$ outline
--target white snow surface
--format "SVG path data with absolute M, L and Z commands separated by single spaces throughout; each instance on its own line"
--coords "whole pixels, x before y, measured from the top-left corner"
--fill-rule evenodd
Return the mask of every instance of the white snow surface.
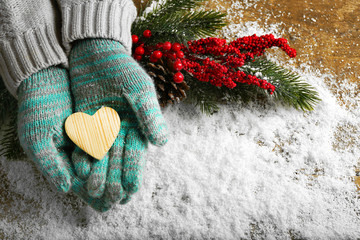
M 351 177 L 355 175 L 355 167 L 359 160 L 360 113 L 358 108 L 359 96 L 355 91 L 356 85 L 343 80 L 338 92 L 329 90 L 329 82 L 336 86 L 336 78 L 328 74 L 323 74 L 305 64 L 301 69 L 292 69 L 297 72 L 318 91 L 322 100 L 313 112 L 306 113 L 272 102 L 266 105 L 250 104 L 222 105 L 220 111 L 210 116 L 203 115 L 196 107 L 184 104 L 168 107 L 163 111 L 170 129 L 169 144 L 161 148 L 149 146 L 142 187 L 128 205 L 117 205 L 107 213 L 98 213 L 75 198 L 55 191 L 40 175 L 29 162 L 0 160 L 0 167 L 4 169 L 12 190 L 11 203 L 5 213 L 0 213 L 0 233 L 11 239 L 144 239 L 152 238 L 159 239 L 296 239 L 354 239 L 360 236 L 360 225 L 358 192 Z M 237 31 L 243 35 L 261 34 L 276 30 L 276 26 L 260 26 L 254 23 L 248 23 L 241 25 L 234 25 L 224 31 Z M 346 105 L 340 104 L 336 97 L 342 92 Z

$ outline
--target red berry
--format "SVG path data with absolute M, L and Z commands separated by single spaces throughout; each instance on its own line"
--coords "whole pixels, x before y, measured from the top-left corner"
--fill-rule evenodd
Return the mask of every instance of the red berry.
M 174 74 L 173 79 L 175 83 L 181 83 L 184 79 L 184 77 L 182 73 L 180 72 L 178 72 Z
M 168 54 L 168 57 L 173 60 L 175 60 L 177 56 L 176 57 L 176 53 L 172 52 Z
M 169 42 L 165 42 L 163 45 L 163 49 L 166 50 L 170 50 L 172 46 L 173 45 Z
M 181 45 L 178 43 L 174 43 L 172 46 L 172 50 L 175 52 L 182 50 L 181 49 Z
M 142 58 L 142 56 L 140 55 L 135 54 L 134 57 L 135 60 L 140 61 Z
M 162 56 L 162 52 L 157 50 L 158 51 L 154 51 L 151 56 L 155 58 L 160 59 Z
M 176 61 L 173 66 L 175 71 L 180 71 L 183 67 L 182 63 L 180 61 Z
M 139 55 L 143 55 L 145 51 L 143 47 L 140 46 L 135 49 L 135 54 Z
M 182 51 L 178 51 L 177 50 L 176 55 L 178 58 L 183 58 L 184 57 L 184 53 Z
M 162 48 L 163 44 L 164 43 L 158 43 L 154 46 L 158 49 Z
M 153 62 L 157 62 L 158 60 L 159 59 L 152 56 L 154 55 L 150 56 L 150 61 Z
M 143 32 L 143 36 L 146 38 L 150 38 L 151 36 L 151 31 L 150 30 L 146 30 Z
M 132 41 L 134 44 L 138 42 L 139 39 L 137 35 L 132 35 Z

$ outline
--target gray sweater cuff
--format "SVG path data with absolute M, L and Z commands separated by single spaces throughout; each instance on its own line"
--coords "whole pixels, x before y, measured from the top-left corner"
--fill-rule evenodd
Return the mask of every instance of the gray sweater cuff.
M 62 29 L 63 43 L 68 54 L 71 48 L 70 43 L 76 40 L 88 38 L 101 38 L 112 39 L 121 42 L 129 53 L 131 52 L 131 47 L 132 43 L 131 38 L 131 25 L 135 19 L 137 14 L 137 10 L 132 0 L 105 0 L 101 1 L 85 1 L 81 3 L 75 3 L 62 6 L 63 25 Z
M 54 27 L 52 26 L 43 25 L 16 36 L 13 38 L 4 40 L 0 40 L 0 75 L 2 76 L 7 88 L 14 97 L 17 97 L 17 88 L 23 80 L 42 69 L 55 65 L 63 64 L 67 65 L 67 57 L 59 39 L 57 38 Z

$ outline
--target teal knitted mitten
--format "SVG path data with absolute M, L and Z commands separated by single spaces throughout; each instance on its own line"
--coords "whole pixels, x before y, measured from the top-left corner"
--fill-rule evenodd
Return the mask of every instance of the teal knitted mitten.
M 18 116 L 18 128 L 20 143 L 30 159 L 32 159 L 41 172 L 60 190 L 67 192 L 71 186 L 71 177 L 65 162 L 69 161 L 65 153 L 61 151 L 64 147 L 69 146 L 63 129 L 63 125 L 65 120 L 72 112 L 71 98 L 69 88 L 69 79 L 68 81 L 66 70 L 55 67 L 39 71 L 23 81 L 19 87 L 18 92 L 19 113 Z
M 75 101 L 75 111 L 81 111 L 92 115 L 103 106 L 111 107 L 117 111 L 121 119 L 121 130 L 111 149 L 103 160 L 94 162 L 88 154 L 76 149 L 72 157 L 78 175 L 86 179 L 92 173 L 88 180 L 88 188 L 90 196 L 99 197 L 105 192 L 108 199 L 114 202 L 123 199 L 121 203 L 126 202 L 128 197 L 138 190 L 142 175 L 142 170 L 144 162 L 143 157 L 149 140 L 153 144 L 161 146 L 167 142 L 167 128 L 158 103 L 154 86 L 152 80 L 140 66 L 126 51 L 122 44 L 113 40 L 99 39 L 86 39 L 75 43 L 69 56 L 71 86 Z M 107 179 L 102 178 L 102 171 L 108 171 Z
M 18 90 L 18 103 L 19 107 L 18 122 L 18 128 L 19 138 L 22 146 L 28 156 L 35 164 L 38 168 L 60 191 L 67 192 L 72 186 L 72 190 L 86 202 L 95 209 L 99 211 L 105 211 L 110 208 L 110 204 L 102 199 L 94 199 L 88 196 L 85 184 L 82 180 L 77 178 L 69 158 L 64 150 L 72 145 L 64 130 L 64 123 L 66 119 L 72 112 L 72 104 L 70 92 L 70 83 L 68 74 L 66 70 L 59 67 L 50 67 L 33 74 L 22 82 Z

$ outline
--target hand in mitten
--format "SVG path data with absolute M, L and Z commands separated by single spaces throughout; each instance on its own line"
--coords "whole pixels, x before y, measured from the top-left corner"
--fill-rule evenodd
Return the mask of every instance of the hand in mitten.
M 154 86 L 152 80 L 140 66 L 126 51 L 122 44 L 116 41 L 104 39 L 87 39 L 75 42 L 69 56 L 71 88 L 75 101 L 75 112 L 81 111 L 92 115 L 103 106 L 111 107 L 117 111 L 121 120 L 121 130 L 112 147 L 103 160 L 99 161 L 93 159 L 80 149 L 74 151 L 72 158 L 78 175 L 88 181 L 87 185 L 91 196 L 98 197 L 104 194 L 109 201 L 115 202 L 121 199 L 121 203 L 128 201 L 130 195 L 138 190 L 141 179 L 144 162 L 143 158 L 148 142 L 161 146 L 167 142 L 167 128 L 158 103 Z M 103 172 L 107 172 L 107 178 L 103 178 Z
M 18 90 L 18 103 L 19 107 L 18 122 L 18 130 L 20 142 L 27 155 L 35 164 L 45 177 L 57 187 L 57 189 L 63 192 L 67 192 L 71 189 L 79 196 L 94 208 L 100 211 L 105 211 L 110 208 L 110 204 L 100 199 L 94 199 L 86 194 L 86 187 L 82 180 L 78 179 L 75 175 L 75 172 L 65 151 L 71 144 L 64 131 L 64 123 L 66 119 L 72 112 L 72 104 L 70 90 L 70 83 L 68 74 L 66 70 L 59 67 L 50 67 L 32 75 L 21 83 Z

